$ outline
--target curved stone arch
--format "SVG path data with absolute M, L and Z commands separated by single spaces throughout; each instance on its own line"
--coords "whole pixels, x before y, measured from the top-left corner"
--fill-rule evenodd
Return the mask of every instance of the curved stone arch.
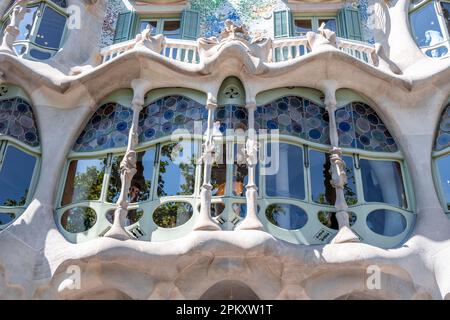
M 218 105 L 234 104 L 237 105 L 245 106 L 247 101 L 245 84 L 242 80 L 235 76 L 229 76 L 223 80 L 220 86 L 218 93 L 217 99 Z M 233 97 L 233 92 L 235 92 L 235 95 L 239 95 Z
M 309 99 L 318 104 L 323 105 L 323 93 L 319 90 L 314 88 L 302 87 L 283 87 L 281 88 L 276 88 L 259 92 L 256 96 L 256 101 L 257 105 L 261 105 L 266 104 L 289 95 L 298 96 Z
M 260 300 L 260 298 L 251 287 L 244 282 L 235 280 L 222 280 L 212 285 L 206 290 L 203 293 L 199 298 L 199 300 Z
M 302 282 L 302 286 L 309 297 L 314 300 L 331 299 L 341 299 L 346 296 L 351 294 L 372 295 L 378 298 L 407 300 L 413 299 L 419 294 L 424 294 L 417 286 L 410 275 L 407 271 L 397 266 L 383 265 L 352 266 L 343 267 L 341 266 L 336 266 L 332 269 L 328 268 L 314 273 Z M 327 290 L 322 290 L 322 288 L 327 288 Z

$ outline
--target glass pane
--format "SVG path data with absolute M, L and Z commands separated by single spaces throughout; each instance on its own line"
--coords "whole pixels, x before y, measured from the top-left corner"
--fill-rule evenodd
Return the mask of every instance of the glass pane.
M 157 31 L 157 21 L 141 21 L 140 23 L 140 27 L 139 29 L 140 33 L 146 29 L 149 24 L 152 26 L 152 30 L 151 34 L 154 35 L 156 35 Z
M 321 223 L 325 226 L 331 229 L 338 230 L 339 228 L 338 222 L 336 217 L 336 213 L 334 212 L 333 212 L 322 211 L 318 212 L 318 218 Z M 349 222 L 350 226 L 353 226 L 356 221 L 357 217 L 353 212 L 349 212 Z
M 310 163 L 311 183 L 312 191 L 311 189 L 312 200 L 317 203 L 323 204 L 334 205 L 336 200 L 336 195 L 334 187 L 331 184 L 331 172 L 330 174 L 331 164 L 329 155 L 315 150 L 310 150 Z M 348 205 L 355 205 L 357 202 L 355 179 L 353 167 L 353 158 L 349 156 L 343 156 L 343 159 L 346 165 L 347 183 L 344 188 L 344 194 Z
M 90 200 L 99 200 L 101 193 L 103 180 L 106 164 L 106 158 L 102 159 L 94 159 L 72 160 L 69 165 L 62 201 L 63 206 L 74 202 Z
M 161 147 L 159 166 L 159 174 L 157 190 L 158 197 L 177 195 L 192 195 L 194 191 L 195 177 L 195 169 L 197 149 L 197 144 L 184 141 L 182 142 L 169 144 Z
M 16 39 L 16 41 L 23 40 L 29 40 L 31 37 L 31 33 L 38 9 L 38 5 L 34 7 L 28 8 L 30 10 L 25 15 L 23 20 L 20 22 L 19 27 L 19 34 Z
M 13 213 L 6 213 L 0 212 L 0 226 L 5 225 L 9 223 L 15 219 L 16 215 Z
M 269 143 L 267 146 L 267 152 L 268 156 L 276 160 L 278 158 L 279 165 L 275 166 L 272 162 L 271 166 L 278 169 L 276 173 L 265 176 L 266 186 L 266 195 L 273 197 L 286 197 L 300 199 L 304 199 L 305 195 L 304 184 L 303 149 L 294 145 L 283 143 L 278 144 L 277 150 L 271 150 L 273 146 Z
M 90 229 L 96 222 L 97 217 L 96 213 L 93 209 L 86 207 L 74 207 L 64 212 L 61 218 L 61 224 L 63 228 L 67 231 L 71 233 L 77 233 L 84 232 Z
M 216 217 L 223 213 L 225 209 L 225 204 L 221 203 L 212 203 L 211 206 L 211 215 L 212 217 Z
M 142 217 L 144 213 L 145 212 L 141 209 L 130 209 L 132 210 L 128 210 L 127 215 L 125 221 L 125 227 L 137 223 Z M 112 225 L 114 221 L 114 214 L 115 210 L 111 210 L 106 213 L 106 218 Z
M 162 205 L 155 210 L 153 215 L 153 219 L 156 225 L 163 228 L 172 228 L 180 226 L 187 222 L 191 218 L 193 214 L 193 210 L 192 206 L 188 203 L 184 202 L 170 202 Z
M 245 218 L 247 210 L 247 207 L 245 203 L 233 203 L 232 206 L 232 208 L 235 214 L 240 217 L 243 218 Z
M 303 227 L 307 223 L 308 217 L 304 210 L 294 205 L 280 204 L 273 204 L 268 206 L 266 210 L 266 216 L 269 221 L 273 224 L 281 228 L 289 230 L 297 230 Z
M 447 31 L 450 32 L 450 3 L 448 2 L 443 2 L 441 1 L 440 3 L 442 8 L 442 12 L 445 19 L 445 22 L 447 27 Z
M 444 41 L 443 34 L 440 27 L 437 14 L 433 0 L 426 5 L 415 11 L 411 15 L 411 24 L 415 40 L 419 47 L 431 46 L 436 45 Z
M 302 36 L 300 35 L 305 35 L 307 32 L 312 31 L 312 20 L 308 19 L 296 19 L 295 22 L 295 31 L 296 35 Z
M 36 163 L 36 158 L 12 146 L 8 146 L 4 158 L 3 163 L 0 169 L 0 205 L 5 206 L 21 206 L 25 205 L 31 182 Z
M 180 25 L 180 21 L 164 21 L 163 29 L 163 33 L 166 37 L 171 38 L 179 38 L 180 36 L 180 32 L 181 28 Z
M 393 161 L 384 161 L 361 159 L 360 161 L 362 184 L 363 182 L 364 197 L 367 202 L 382 202 L 400 207 L 407 208 L 407 204 L 406 195 L 404 187 L 400 163 Z
M 389 210 L 381 209 L 372 212 L 368 215 L 366 221 L 369 228 L 374 232 L 381 235 L 388 236 L 395 236 L 401 233 L 406 229 L 407 223 L 405 217 L 401 214 L 397 212 Z
M 323 24 L 321 23 L 325 23 L 325 28 L 331 30 L 335 32 L 337 31 L 336 24 L 336 20 L 334 19 L 319 19 L 318 22 L 319 27 Z
M 437 164 L 439 176 L 440 184 L 441 182 L 441 187 L 444 198 L 444 200 L 446 204 L 447 210 L 450 210 L 450 155 L 448 155 L 444 157 L 437 160 Z
M 221 196 L 225 195 L 226 187 L 226 173 L 227 169 L 226 162 L 226 150 L 225 145 L 222 145 L 217 148 L 219 153 L 217 156 L 218 161 L 212 165 L 211 178 L 212 192 L 212 196 Z M 202 179 L 203 177 L 203 170 L 202 172 Z
M 38 32 L 35 40 L 36 44 L 49 48 L 58 49 L 60 45 L 61 40 L 65 27 L 66 17 L 57 12 L 53 9 L 46 6 L 40 23 Z
M 152 149 L 137 153 L 137 160 L 136 167 L 137 171 L 132 180 L 129 192 L 128 199 L 130 203 L 140 202 L 148 200 L 150 196 L 155 158 L 155 148 L 150 148 Z M 112 165 L 107 195 L 107 202 L 116 203 L 120 195 L 121 188 L 120 171 L 120 163 L 124 156 L 114 156 L 112 160 Z

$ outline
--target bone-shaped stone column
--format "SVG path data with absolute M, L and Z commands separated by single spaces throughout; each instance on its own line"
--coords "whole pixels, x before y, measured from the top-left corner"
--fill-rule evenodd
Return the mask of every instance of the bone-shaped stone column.
M 207 104 L 208 113 L 207 134 L 206 141 L 203 145 L 203 151 L 201 159 L 204 168 L 203 173 L 203 183 L 201 188 L 200 197 L 201 206 L 199 215 L 193 230 L 197 231 L 200 230 L 207 230 L 209 231 L 222 230 L 211 218 L 211 199 L 212 195 L 211 174 L 212 167 L 215 149 L 215 143 L 213 137 L 214 115 L 214 111 L 216 110 L 217 106 L 216 100 L 209 94 Z
M 248 135 L 245 150 L 248 172 L 248 182 L 246 186 L 246 195 L 247 209 L 246 216 L 242 222 L 236 227 L 236 230 L 262 230 L 263 228 L 262 224 L 257 216 L 257 204 L 258 190 L 255 179 L 256 175 L 256 167 L 258 159 L 258 143 L 255 128 L 255 119 L 254 115 L 256 110 L 256 103 L 248 103 L 246 107 L 248 111 Z
M 349 221 L 348 206 L 345 199 L 344 187 L 347 182 L 347 178 L 345 170 L 345 163 L 342 158 L 342 151 L 339 147 L 339 143 L 337 127 L 335 115 L 336 107 L 335 89 L 331 86 L 325 90 L 325 103 L 329 116 L 329 124 L 330 140 L 332 147 L 330 151 L 331 173 L 332 177 L 331 181 L 331 185 L 335 188 L 336 196 L 335 206 L 337 219 L 339 227 L 339 232 L 333 239 L 331 243 L 335 244 L 340 243 L 355 242 L 359 242 L 359 238 L 350 228 Z
M 144 96 L 143 91 L 138 84 L 136 89 L 134 87 L 134 95 L 132 103 L 133 113 L 133 117 L 129 135 L 128 143 L 126 152 L 120 164 L 121 191 L 117 203 L 117 207 L 114 213 L 114 221 L 112 227 L 105 235 L 105 237 L 109 237 L 121 240 L 131 239 L 124 227 L 129 205 L 128 196 L 132 180 L 137 171 L 136 167 L 137 157 L 136 148 L 138 144 L 138 138 L 139 116 L 144 104 Z
M 13 48 L 13 44 L 20 32 L 19 27 L 20 23 L 24 18 L 25 15 L 28 10 L 27 7 L 29 0 L 21 0 L 16 3 L 11 15 L 11 20 L 9 25 L 5 29 L 5 31 L 0 48 L 0 52 L 8 53 L 15 55 Z

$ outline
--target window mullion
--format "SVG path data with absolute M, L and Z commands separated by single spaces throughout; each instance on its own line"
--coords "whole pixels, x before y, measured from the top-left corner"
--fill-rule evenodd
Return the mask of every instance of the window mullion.
M 153 168 L 152 181 L 150 193 L 149 200 L 152 201 L 158 198 L 157 191 L 159 173 L 160 165 L 159 167 L 160 157 L 160 151 L 161 145 L 159 142 L 155 147 L 155 156 L 153 164 Z
M 357 154 L 353 154 L 354 170 L 355 182 L 357 194 L 357 198 L 358 202 L 357 205 L 363 204 L 364 202 L 364 193 L 362 180 L 361 171 L 359 160 L 359 155 Z
M 5 141 L 1 141 L 0 139 L 0 173 L 2 168 L 4 157 L 5 157 L 6 149 L 7 142 Z
M 113 153 L 112 155 L 111 153 L 107 155 L 106 160 L 106 166 L 103 179 L 102 190 L 99 201 L 100 200 L 103 204 L 107 200 L 106 197 L 109 185 L 110 176 L 111 176 L 112 165 L 112 161 Z

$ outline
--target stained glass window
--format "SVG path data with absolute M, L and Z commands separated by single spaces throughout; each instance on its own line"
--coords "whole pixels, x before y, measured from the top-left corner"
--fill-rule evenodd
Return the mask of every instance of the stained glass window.
M 240 106 L 229 104 L 231 105 L 227 105 L 221 106 L 215 110 L 215 120 L 220 122 L 220 132 L 225 133 L 227 129 L 231 129 L 236 130 L 240 129 L 246 131 L 248 127 L 248 112 L 247 108 Z
M 329 121 L 327 112 L 324 108 L 307 99 L 294 96 L 287 96 L 257 108 L 256 120 L 260 129 L 267 129 L 269 133 L 272 129 L 278 129 L 280 134 L 284 134 L 296 136 L 307 140 L 323 144 L 330 144 L 329 135 Z
M 383 122 L 373 109 L 364 103 L 358 102 L 353 102 L 341 108 L 336 111 L 336 119 L 340 146 L 344 147 L 361 149 L 369 151 L 388 152 L 396 152 L 398 149 L 396 142 Z
M 112 148 L 127 147 L 129 130 L 132 120 L 132 109 L 128 108 L 116 103 L 109 103 L 100 107 L 94 114 L 77 140 L 73 150 L 77 152 L 96 151 Z
M 11 99 L 0 101 L 0 135 L 6 135 L 14 138 L 32 147 L 36 147 L 39 146 L 39 139 L 35 119 L 30 105 L 24 100 L 20 98 L 15 98 Z

